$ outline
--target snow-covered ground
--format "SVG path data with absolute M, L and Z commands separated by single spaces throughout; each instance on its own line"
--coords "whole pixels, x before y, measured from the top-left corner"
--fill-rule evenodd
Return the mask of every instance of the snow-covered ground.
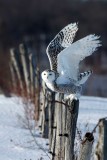
M 20 114 L 20 117 L 24 117 L 24 113 L 23 104 L 20 99 L 16 98 L 17 97 L 7 98 L 2 95 L 0 95 L 0 160 L 40 160 L 41 156 L 44 160 L 48 160 L 49 159 L 44 152 L 40 149 L 38 145 L 35 145 L 35 144 L 31 135 L 28 129 L 23 128 L 19 116 Z M 107 117 L 107 99 L 102 98 L 88 97 L 81 97 L 80 100 L 80 108 L 78 120 L 78 126 L 80 129 L 87 130 L 91 131 L 96 124 L 100 118 Z M 38 130 L 37 130 L 35 135 L 36 143 L 39 143 L 43 148 L 47 150 L 48 149 L 46 145 L 46 144 L 48 140 L 41 138 Z
M 21 99 L 15 98 L 16 97 L 11 98 L 7 98 L 3 96 L 0 96 L 0 160 L 40 160 L 41 157 L 45 157 L 43 158 L 47 160 L 50 159 L 46 157 L 45 153 L 41 150 L 40 150 L 38 146 L 36 146 L 30 133 L 28 129 L 24 129 L 22 126 L 21 120 L 19 118 L 19 114 L 21 118 L 22 117 L 24 116 L 23 102 L 22 104 Z M 36 140 L 40 145 L 46 149 L 47 149 L 46 143 L 48 141 L 40 137 L 39 132 L 40 131 L 36 131 Z
M 85 128 L 90 131 L 94 128 L 97 123 L 98 123 L 99 119 L 107 117 L 107 98 L 91 97 L 86 96 L 82 96 L 80 99 L 80 107 L 78 119 L 78 126 L 82 126 L 82 131 L 84 127 Z

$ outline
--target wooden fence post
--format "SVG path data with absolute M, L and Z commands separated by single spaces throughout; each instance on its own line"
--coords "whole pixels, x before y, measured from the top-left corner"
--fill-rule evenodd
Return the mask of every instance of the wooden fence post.
M 99 124 L 99 138 L 96 148 L 96 154 L 95 152 L 96 156 L 96 159 L 99 160 L 107 160 L 107 119 L 102 119 Z
M 74 101 L 68 100 L 64 105 L 64 102 L 62 102 L 64 95 L 62 94 L 57 94 L 55 99 L 55 103 L 54 120 L 54 128 L 53 132 L 52 141 L 51 152 L 50 152 L 52 156 L 52 160 L 74 160 L 74 143 L 76 131 L 76 126 L 78 114 L 79 104 L 79 100 L 72 100 Z
M 80 154 L 78 160 L 91 160 L 92 148 L 93 143 L 94 139 L 93 134 L 88 132 L 85 134 L 85 135 L 81 144 Z
M 42 135 L 44 138 L 48 138 L 49 128 L 49 118 L 48 105 L 49 105 L 48 100 L 48 94 L 49 94 L 46 86 L 45 85 L 44 81 L 43 84 L 43 98 L 42 111 L 42 118 L 43 116 L 42 121 L 43 119 L 42 124 Z
M 36 120 L 39 120 L 39 115 L 40 111 L 39 113 L 40 107 L 40 72 L 38 67 L 37 67 L 35 72 L 36 76 L 35 81 L 35 100 L 36 114 Z
M 25 81 L 27 93 L 27 97 L 29 98 L 30 92 L 30 83 L 29 76 L 27 68 L 27 64 L 25 56 L 26 50 L 25 52 L 25 48 L 23 44 L 21 44 L 19 45 L 19 49 L 21 56 L 20 54 L 21 58 L 23 69 Z
M 56 116 L 57 114 L 57 105 L 55 105 L 54 108 L 53 123 L 52 125 L 53 125 L 52 131 L 52 135 L 51 146 L 50 150 L 51 158 L 52 160 L 56 160 L 55 159 L 56 152 L 55 154 L 56 146 L 56 138 L 57 124 Z
M 55 116 L 57 123 L 56 138 L 55 142 L 56 140 L 55 154 L 55 160 L 58 160 L 63 158 L 64 146 L 66 144 L 62 144 L 62 141 L 64 137 L 63 134 L 64 134 L 63 131 L 63 118 L 64 118 L 66 117 L 62 117 L 62 111 L 63 109 L 62 105 L 63 107 L 62 103 L 61 103 L 64 96 L 63 94 L 58 94 L 57 92 L 56 99 L 54 100 L 61 102 L 59 103 L 54 104 L 56 105 L 56 111 L 57 111 Z
M 41 131 L 42 131 L 43 121 L 43 111 L 44 99 L 44 95 L 42 90 L 40 93 L 40 103 L 39 114 L 40 112 L 39 117 L 38 126 L 40 130 Z
M 34 86 L 35 88 L 33 81 L 33 73 L 32 60 L 32 53 L 30 53 L 29 56 L 29 63 L 30 77 L 30 93 L 32 98 L 33 96 L 33 101 L 34 99 Z
M 74 144 L 76 131 L 76 127 L 78 115 L 79 107 L 79 100 L 72 100 L 74 101 L 68 100 L 67 105 L 71 106 L 68 108 L 67 106 L 67 112 L 66 123 L 66 127 L 65 138 L 66 136 L 65 143 L 65 160 L 74 160 Z
M 49 101 L 50 101 L 48 105 L 49 119 L 49 132 L 48 136 L 49 140 L 49 150 L 51 150 L 52 140 L 53 134 L 53 130 L 57 127 L 55 126 L 54 125 L 54 121 L 55 107 L 55 93 L 54 92 L 50 92 L 50 93 L 48 97 Z
M 17 88 L 16 90 L 17 86 L 15 80 L 15 76 L 14 67 L 12 63 L 13 62 L 10 62 L 9 67 L 10 67 L 11 79 L 12 85 L 11 83 L 12 89 L 12 90 L 16 92 Z
M 15 50 L 14 49 L 10 49 L 11 63 L 13 66 L 11 66 L 11 71 L 14 71 L 12 70 L 13 69 L 12 67 L 14 67 L 15 71 L 16 71 L 17 77 L 20 85 L 21 92 L 23 97 L 23 83 L 22 82 L 21 74 L 20 75 L 19 66 L 18 67 L 17 61 L 15 57 Z M 15 82 L 14 83 L 15 83 Z M 14 84 L 15 85 L 15 84 Z

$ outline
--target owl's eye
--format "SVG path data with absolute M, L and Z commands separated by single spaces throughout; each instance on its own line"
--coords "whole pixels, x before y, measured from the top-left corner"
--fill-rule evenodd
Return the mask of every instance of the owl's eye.
M 53 73 L 48 74 L 51 76 L 52 74 Z
M 46 75 L 46 73 L 43 74 Z

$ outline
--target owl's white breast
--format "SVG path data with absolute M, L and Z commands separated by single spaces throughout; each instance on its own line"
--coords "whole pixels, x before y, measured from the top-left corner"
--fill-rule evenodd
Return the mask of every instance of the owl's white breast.
M 48 88 L 52 90 L 53 92 L 54 90 L 54 84 L 52 83 L 47 82 L 46 84 Z

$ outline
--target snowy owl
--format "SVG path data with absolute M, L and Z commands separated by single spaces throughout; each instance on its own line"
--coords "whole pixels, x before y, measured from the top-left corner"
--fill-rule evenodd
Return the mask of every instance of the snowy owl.
M 76 95 L 73 97 L 79 97 L 77 96 L 81 93 L 82 85 L 82 84 L 86 82 L 86 81 L 89 77 L 91 75 L 92 71 L 87 71 L 83 73 L 79 73 L 79 64 L 85 57 L 90 56 L 95 50 L 96 52 L 97 47 L 101 46 L 99 38 L 99 36 L 93 35 L 89 35 L 84 38 L 81 39 L 72 44 L 73 40 L 78 29 L 77 23 L 71 23 L 62 29 L 49 44 L 46 50 L 46 52 L 48 56 L 50 64 L 50 69 L 48 70 L 43 71 L 41 75 L 48 88 L 55 92 L 64 93 L 70 95 Z

